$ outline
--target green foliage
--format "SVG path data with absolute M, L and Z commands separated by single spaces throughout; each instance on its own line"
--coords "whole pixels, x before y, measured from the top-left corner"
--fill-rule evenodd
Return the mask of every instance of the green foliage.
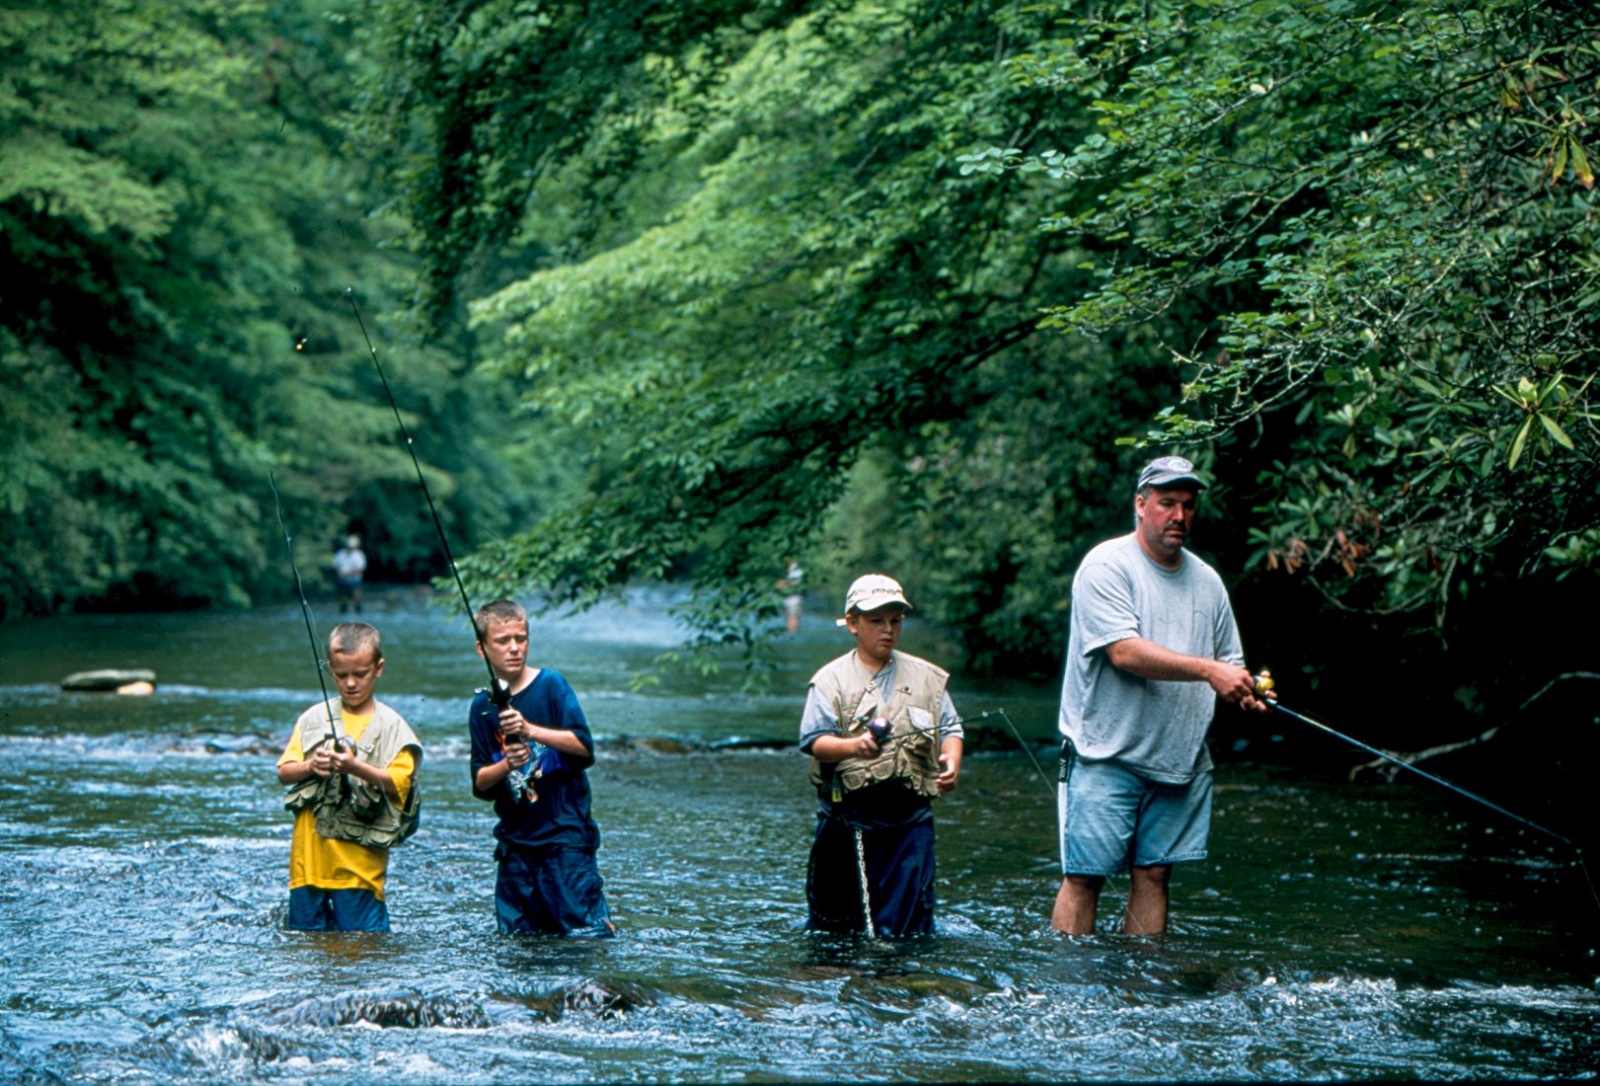
M 1396 612 L 1431 606 L 1439 623 L 1472 584 L 1561 565 L 1600 524 L 1592 360 L 1596 328 L 1595 204 L 1586 125 L 1600 89 L 1600 18 L 1591 6 L 1498 0 L 1467 7 L 1330 0 L 1289 4 L 1110 3 L 1064 17 L 1055 35 L 1012 63 L 1014 73 L 1093 118 L 1095 131 L 1072 144 L 994 145 L 963 160 L 972 173 L 1042 175 L 1057 183 L 1058 207 L 1046 228 L 1094 252 L 1095 289 L 1057 300 L 1046 323 L 1094 337 L 1186 312 L 1185 337 L 1167 349 L 1186 377 L 1182 396 L 1158 416 L 1145 441 L 1221 441 L 1228 468 L 1258 474 L 1256 561 L 1310 579 L 1337 605 Z
M 415 137 L 397 168 L 438 295 L 497 278 L 507 253 L 529 269 L 471 305 L 491 369 L 516 378 L 540 424 L 559 428 L 583 457 L 590 497 L 468 562 L 478 592 L 547 588 L 553 601 L 582 605 L 631 580 L 687 575 L 696 589 L 687 613 L 702 648 L 755 642 L 777 603 L 771 585 L 788 553 L 842 587 L 865 563 L 891 562 L 933 616 L 970 632 L 978 658 L 1056 659 L 1065 597 L 1064 546 L 1082 546 L 1122 519 L 1129 464 L 1112 443 L 1174 386 L 1139 353 L 1114 365 L 1108 353 L 1035 336 L 1043 300 L 1083 280 L 1077 255 L 1035 230 L 1046 189 L 1023 178 L 998 185 L 960 173 L 956 159 L 977 138 L 1075 131 L 1045 94 L 1015 82 L 996 60 L 1046 25 L 1022 6 L 987 10 L 902 2 L 813 4 L 801 12 L 741 5 L 648 5 L 644 18 L 658 33 L 640 38 L 624 15 L 584 10 L 584 41 L 608 57 L 605 80 L 570 98 L 583 58 L 569 54 L 578 9 L 556 4 L 519 23 L 501 3 L 430 7 L 391 38 L 384 87 L 406 103 L 400 126 Z M 840 519 L 853 471 L 869 460 L 882 487 L 870 529 Z M 388 108 L 368 123 L 395 123 Z
M 280 6 L 217 0 L 71 0 L 65 3 L 8 5 L 0 14 L 0 539 L 0 616 L 89 604 L 240 604 L 290 587 L 266 477 L 275 468 L 309 581 L 348 525 L 366 526 L 380 573 L 422 575 L 438 571 L 437 545 L 382 394 L 341 293 L 354 282 L 376 318 L 406 292 L 400 253 L 381 251 L 384 223 L 362 221 L 363 169 L 343 155 L 343 120 L 354 63 L 348 26 L 320 0 Z M 433 481 L 466 523 L 460 545 L 508 526 L 531 506 L 521 481 L 492 498 L 483 494 L 504 466 L 477 468 L 502 391 L 484 379 L 456 381 L 457 362 L 406 337 L 403 325 L 377 320 L 378 336 L 399 336 L 407 395 L 428 391 L 441 467 Z M 535 443 L 496 443 L 514 465 Z

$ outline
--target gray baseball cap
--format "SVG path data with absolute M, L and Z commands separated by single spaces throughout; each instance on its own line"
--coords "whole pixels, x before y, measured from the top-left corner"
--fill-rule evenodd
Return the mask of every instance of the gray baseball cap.
M 1181 456 L 1163 456 L 1153 460 L 1142 469 L 1135 489 L 1142 489 L 1146 487 L 1166 488 L 1186 484 L 1197 490 L 1204 489 L 1207 484 L 1196 474 L 1193 462 Z

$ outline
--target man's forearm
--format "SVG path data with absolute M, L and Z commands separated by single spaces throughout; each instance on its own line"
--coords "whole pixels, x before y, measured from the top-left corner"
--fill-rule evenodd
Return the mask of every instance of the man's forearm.
M 1145 679 L 1160 681 L 1210 681 L 1219 662 L 1174 651 L 1144 638 L 1132 637 L 1112 643 L 1105 650 L 1108 660 L 1118 669 Z

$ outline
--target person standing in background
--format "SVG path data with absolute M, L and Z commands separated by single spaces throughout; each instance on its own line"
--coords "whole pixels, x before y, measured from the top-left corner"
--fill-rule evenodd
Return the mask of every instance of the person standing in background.
M 784 595 L 783 600 L 787 630 L 791 633 L 798 632 L 803 606 L 803 568 L 792 558 L 787 558 L 785 576 L 779 580 L 776 586 Z
M 344 545 L 335 552 L 332 563 L 338 591 L 340 612 L 345 613 L 352 609 L 359 614 L 362 609 L 362 585 L 367 564 L 366 556 L 360 547 L 360 538 L 352 533 L 345 540 Z

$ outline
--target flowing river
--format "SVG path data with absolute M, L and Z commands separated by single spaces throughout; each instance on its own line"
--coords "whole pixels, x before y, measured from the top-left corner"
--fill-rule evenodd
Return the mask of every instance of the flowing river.
M 1180 866 L 1173 882 L 1173 931 L 1158 939 L 1114 934 L 1127 880 L 1109 886 L 1098 935 L 1066 939 L 1047 930 L 1056 877 L 1053 793 L 1024 751 L 973 748 L 958 791 L 937 803 L 941 934 L 900 944 L 804 934 L 804 877 L 814 806 L 793 738 L 809 673 L 850 644 L 828 619 L 808 614 L 799 635 L 781 639 L 769 693 L 741 693 L 742 669 L 708 677 L 673 672 L 636 690 L 657 655 L 681 641 L 663 592 L 641 592 L 582 616 L 535 620 L 533 660 L 570 678 L 598 737 L 594 811 L 604 837 L 599 859 L 619 937 L 604 943 L 498 937 L 492 911 L 491 808 L 469 794 L 464 707 L 485 676 L 464 619 L 400 593 L 371 600 L 364 616 L 383 630 L 388 666 L 377 693 L 411 720 L 427 749 L 422 830 L 390 857 L 391 936 L 290 933 L 283 928 L 290 826 L 273 769 L 295 715 L 319 695 L 298 606 L 225 614 L 81 616 L 0 625 L 0 1081 L 454 1081 L 1221 1080 L 1594 1077 L 1600 1069 L 1600 911 L 1570 855 L 1424 784 L 1350 784 L 1343 764 L 1311 770 L 1220 756 L 1210 861 Z M 972 687 L 957 672 L 951 690 L 974 730 L 1014 721 L 1050 771 L 1055 687 Z M 104 667 L 156 669 L 159 690 L 147 697 L 62 692 L 67 673 Z M 909 622 L 903 648 L 941 658 L 926 628 Z M 319 634 L 338 618 L 319 606 Z

